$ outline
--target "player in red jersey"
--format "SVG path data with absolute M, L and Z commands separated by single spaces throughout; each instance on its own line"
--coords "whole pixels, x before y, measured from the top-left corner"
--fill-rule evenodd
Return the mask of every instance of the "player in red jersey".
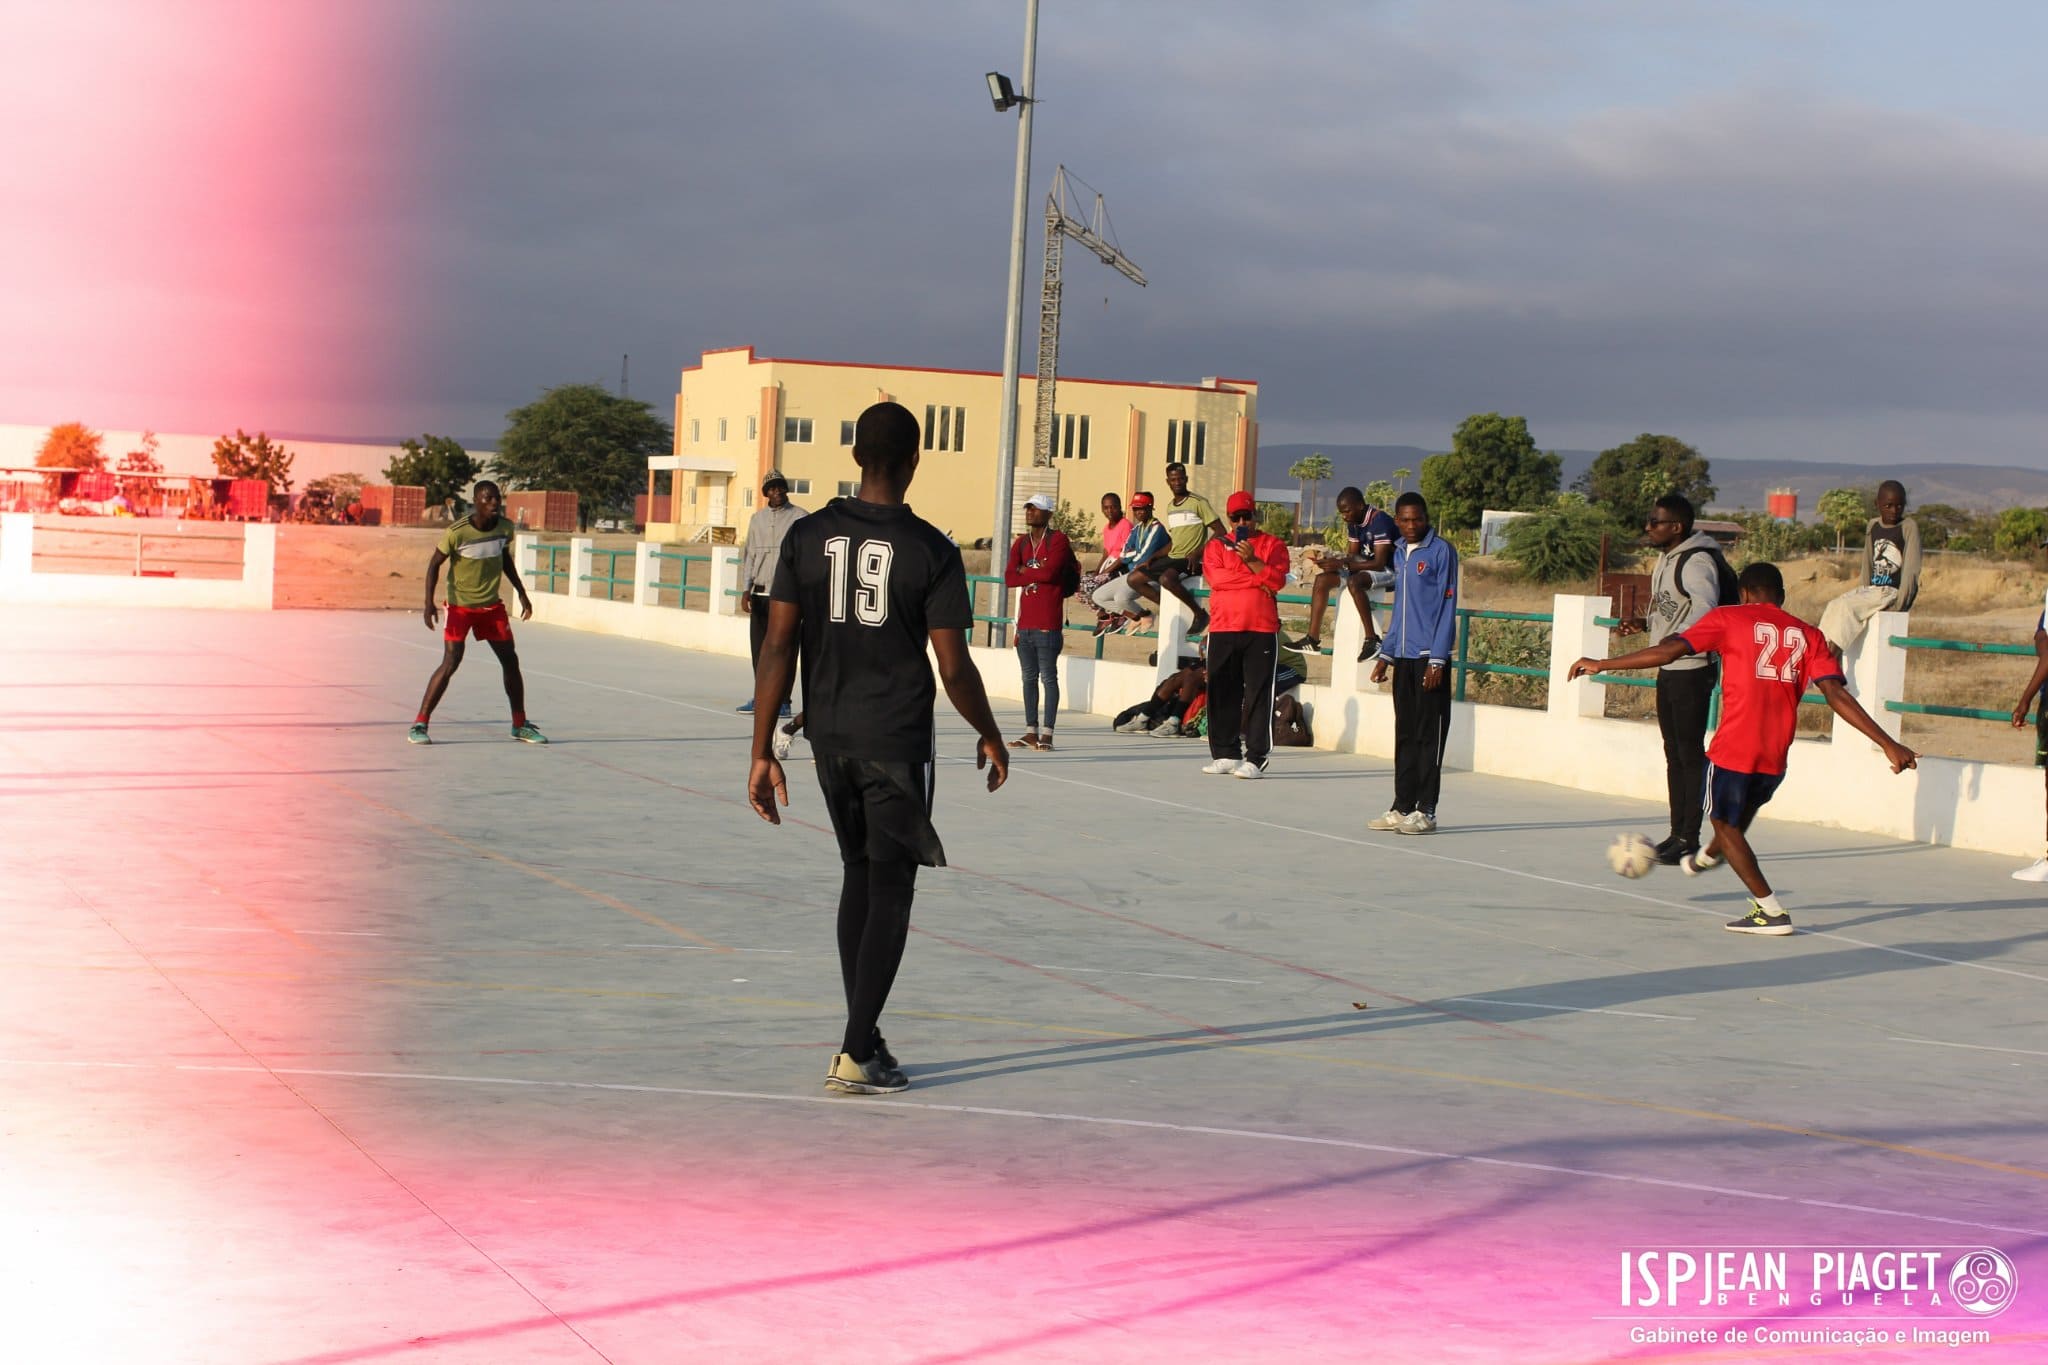
M 1783 577 L 1774 564 L 1751 564 L 1739 574 L 1740 605 L 1716 608 L 1683 632 L 1659 644 L 1611 659 L 1580 658 L 1568 671 L 1571 679 L 1599 672 L 1654 668 L 1694 653 L 1714 653 L 1720 657 L 1723 695 L 1721 721 L 1708 748 L 1707 809 L 1714 836 L 1705 850 L 1682 861 L 1690 875 L 1727 861 L 1752 895 L 1749 912 L 1724 926 L 1735 932 L 1779 936 L 1793 933 L 1791 920 L 1766 881 L 1746 837 L 1747 828 L 1781 783 L 1803 693 L 1816 688 L 1832 710 L 1880 746 L 1894 773 L 1917 766 L 1916 754 L 1887 735 L 1847 690 L 1837 659 L 1819 629 L 1783 611 Z

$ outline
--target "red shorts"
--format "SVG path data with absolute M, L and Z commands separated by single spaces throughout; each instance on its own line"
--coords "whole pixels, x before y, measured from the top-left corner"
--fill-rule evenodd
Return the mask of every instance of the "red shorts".
M 444 640 L 460 642 L 473 633 L 476 639 L 487 642 L 511 642 L 513 638 L 507 608 L 500 602 L 484 607 L 466 607 L 451 605 L 447 608 L 444 632 Z

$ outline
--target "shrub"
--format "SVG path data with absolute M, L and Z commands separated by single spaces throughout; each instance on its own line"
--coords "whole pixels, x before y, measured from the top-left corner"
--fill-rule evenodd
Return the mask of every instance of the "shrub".
M 1542 584 L 1582 579 L 1598 571 L 1602 535 L 1612 532 L 1611 520 L 1601 511 L 1576 500 L 1561 500 L 1550 508 L 1514 520 L 1507 528 L 1504 556 L 1518 565 L 1523 576 Z

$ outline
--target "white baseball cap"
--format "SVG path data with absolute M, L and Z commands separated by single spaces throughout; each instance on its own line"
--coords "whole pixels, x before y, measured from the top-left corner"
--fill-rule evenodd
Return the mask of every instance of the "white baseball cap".
M 1048 512 L 1056 511 L 1055 501 L 1051 495 L 1044 493 L 1037 493 L 1027 499 L 1025 505 L 1034 508 Z

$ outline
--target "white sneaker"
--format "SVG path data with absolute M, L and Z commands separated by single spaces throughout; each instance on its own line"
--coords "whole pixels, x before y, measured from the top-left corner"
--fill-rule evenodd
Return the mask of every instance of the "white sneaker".
M 1368 822 L 1366 827 L 1370 830 L 1384 832 L 1400 830 L 1407 818 L 1403 813 L 1391 809 L 1384 814 Z
M 1152 732 L 1150 723 L 1144 715 L 1140 714 L 1114 728 L 1117 733 L 1128 734 L 1144 734 Z
M 1265 772 L 1264 765 L 1246 760 L 1238 763 L 1233 775 L 1241 779 L 1255 780 L 1263 777 Z
M 1681 870 L 1688 876 L 1697 876 L 1721 866 L 1724 860 L 1717 858 L 1710 858 L 1701 851 L 1682 856 L 1680 863 Z M 2044 859 L 2042 866 L 2048 866 L 2048 859 Z
M 1228 757 L 1213 759 L 1200 770 L 1205 774 L 1214 775 L 1234 775 L 1239 765 L 1239 759 Z
M 2048 857 L 2044 857 L 2027 867 L 2017 870 L 2011 874 L 2012 879 L 2017 881 L 2041 883 L 2048 882 Z
M 1152 728 L 1149 733 L 1155 737 L 1179 737 L 1182 731 L 1181 721 L 1174 717 L 1169 717 Z
M 787 760 L 791 752 L 795 735 L 794 731 L 786 724 L 777 726 L 771 742 L 771 752 L 777 761 Z
M 1405 835 L 1424 835 L 1436 832 L 1437 824 L 1433 816 L 1421 810 L 1416 810 L 1406 816 L 1396 832 Z

